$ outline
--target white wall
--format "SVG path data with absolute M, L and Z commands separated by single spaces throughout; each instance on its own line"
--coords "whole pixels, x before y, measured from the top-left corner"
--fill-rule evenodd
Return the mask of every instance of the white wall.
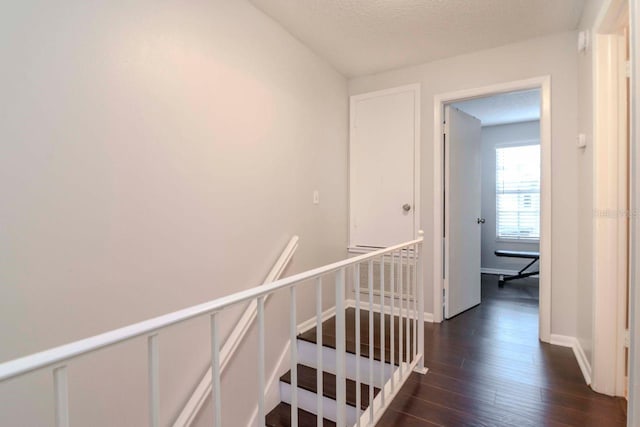
M 0 325 L 0 362 L 259 285 L 291 235 L 300 234 L 300 247 L 288 274 L 344 258 L 347 241 L 347 80 L 250 4 L 236 0 L 148 1 L 57 1 L 28 0 L 0 5 L 0 94 Z M 137 426 L 146 424 L 146 343 L 142 338 L 97 355 L 81 358 L 70 366 L 71 416 L 73 425 Z M 161 425 L 171 422 L 208 365 L 208 318 L 173 328 L 161 336 Z M 50 373 L 45 372 L 0 386 L 0 425 L 53 425 Z M 224 425 L 239 425 L 249 418 L 247 388 L 254 384 L 256 375 L 251 364 L 238 365 L 243 376 L 235 377 L 234 368 L 225 376 Z M 288 335 L 288 295 L 281 295 L 268 301 L 268 365 L 279 355 Z M 310 315 L 312 299 L 300 294 L 300 318 Z M 222 331 L 228 331 L 237 313 L 223 316 Z M 256 358 L 249 342 L 241 350 L 247 360 Z M 312 190 L 320 190 L 321 205 L 312 205 Z M 239 400 L 237 386 L 245 387 Z
M 482 216 L 486 221 L 482 226 L 481 268 L 486 269 L 519 271 L 532 260 L 496 256 L 494 252 L 498 250 L 539 251 L 539 242 L 505 242 L 496 240 L 496 145 L 513 142 L 539 140 L 540 136 L 540 121 L 531 121 L 504 125 L 488 126 L 482 127 Z
M 423 206 L 422 225 L 427 243 L 433 239 L 433 219 L 431 205 L 433 198 L 433 96 L 438 94 L 551 74 L 552 140 L 552 201 L 553 205 L 552 218 L 553 225 L 552 248 L 553 254 L 552 277 L 552 309 L 551 330 L 553 334 L 575 335 L 577 315 L 576 299 L 578 295 L 578 256 L 579 230 L 577 221 L 578 211 L 578 152 L 574 145 L 577 132 L 577 65 L 576 32 L 566 32 L 510 45 L 374 75 L 356 78 L 349 80 L 349 93 L 355 94 L 418 82 L 422 85 L 422 196 Z M 425 287 L 425 304 L 428 311 L 432 310 L 432 248 L 426 244 Z

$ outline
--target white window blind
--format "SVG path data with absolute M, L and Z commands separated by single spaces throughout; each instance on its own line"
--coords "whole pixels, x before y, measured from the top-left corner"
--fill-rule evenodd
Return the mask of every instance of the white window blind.
M 526 240 L 539 240 L 540 230 L 540 144 L 530 145 L 504 146 L 496 148 L 496 215 L 497 237 L 503 239 Z

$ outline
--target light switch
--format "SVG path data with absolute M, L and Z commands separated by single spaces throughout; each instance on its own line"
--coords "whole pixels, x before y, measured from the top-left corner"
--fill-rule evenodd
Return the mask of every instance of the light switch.
M 580 133 L 579 135 L 578 133 L 577 143 L 577 147 L 580 148 L 586 148 L 586 135 L 582 133 Z
M 313 204 L 317 205 L 318 204 L 320 203 L 319 192 L 318 190 L 314 190 L 313 193 Z

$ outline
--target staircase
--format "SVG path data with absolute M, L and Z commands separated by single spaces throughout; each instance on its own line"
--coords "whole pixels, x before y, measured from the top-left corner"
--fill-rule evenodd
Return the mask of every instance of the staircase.
M 423 232 L 417 239 L 369 252 L 281 279 L 276 280 L 297 245 L 297 237 L 291 240 L 264 284 L 209 301 L 6 362 L 0 364 L 0 392 L 7 381 L 14 381 L 33 372 L 50 373 L 54 417 L 57 427 L 68 427 L 70 423 L 70 394 L 68 371 L 76 369 L 75 359 L 86 354 L 101 352 L 120 343 L 146 339 L 148 381 L 146 393 L 149 425 L 153 427 L 167 424 L 161 417 L 160 386 L 160 339 L 166 329 L 193 319 L 209 317 L 210 366 L 173 425 L 177 427 L 189 427 L 206 401 L 212 401 L 213 426 L 222 427 L 224 418 L 233 419 L 247 414 L 225 413 L 222 402 L 221 374 L 255 319 L 257 332 L 257 389 L 246 391 L 258 399 L 254 419 L 269 426 L 310 425 L 376 425 L 413 370 L 426 374 L 423 357 L 424 299 L 422 281 L 424 274 L 422 259 Z M 289 292 L 289 346 L 290 365 L 295 370 L 282 376 L 279 385 L 281 403 L 266 414 L 266 396 L 271 403 L 274 392 L 267 395 L 266 372 L 277 368 L 265 365 L 266 330 L 265 325 L 265 302 L 271 294 Z M 317 325 L 321 333 L 312 328 L 299 335 L 297 328 L 297 288 L 308 287 L 311 280 L 315 281 L 315 319 L 323 319 L 322 289 L 331 286 L 335 292 L 335 316 Z M 225 343 L 221 346 L 220 313 L 244 304 L 247 308 Z M 355 292 L 355 301 L 346 299 L 348 282 L 360 284 L 369 301 L 361 301 L 361 292 Z M 291 408 L 296 408 L 296 418 L 291 419 Z M 363 265 L 367 271 L 360 281 Z M 319 424 L 315 414 L 323 418 Z M 224 425 L 240 425 L 235 421 Z
M 347 425 L 355 425 L 359 416 L 369 408 L 371 395 L 377 396 L 382 386 L 399 366 L 400 354 L 400 321 L 395 317 L 393 336 L 393 356 L 394 364 L 392 364 L 390 316 L 385 314 L 384 346 L 381 346 L 381 325 L 379 313 L 373 313 L 374 334 L 373 347 L 369 347 L 369 311 L 360 310 L 360 355 L 356 356 L 356 341 L 355 330 L 356 308 L 347 308 L 346 313 L 346 381 Z M 316 416 L 318 401 L 317 388 L 317 332 L 315 327 L 298 335 L 296 344 L 298 353 L 297 377 L 298 387 L 298 426 L 318 426 Z M 322 355 L 323 361 L 322 388 L 323 426 L 335 426 L 337 408 L 335 367 L 336 355 L 336 328 L 335 316 L 322 323 Z M 266 415 L 265 424 L 269 427 L 291 427 L 291 369 L 280 377 L 279 387 L 281 402 Z M 402 330 L 402 358 L 405 362 L 409 360 L 406 349 L 412 354 L 412 344 L 406 345 L 406 333 L 413 337 L 413 324 L 405 324 Z M 360 370 L 360 411 L 357 407 L 356 365 Z M 373 383 L 370 379 L 370 367 L 373 363 Z M 380 356 L 384 354 L 384 364 Z M 380 373 L 384 371 L 384 379 Z

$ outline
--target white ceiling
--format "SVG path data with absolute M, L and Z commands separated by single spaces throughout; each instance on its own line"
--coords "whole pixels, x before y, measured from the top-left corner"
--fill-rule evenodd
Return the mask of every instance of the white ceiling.
M 482 126 L 487 126 L 537 120 L 540 118 L 540 89 L 526 91 L 514 92 L 473 99 L 452 104 L 455 107 L 477 118 L 482 122 Z
M 483 49 L 495 47 L 539 36 L 575 29 L 581 16 L 585 0 L 250 0 L 254 5 L 277 21 L 292 34 L 327 60 L 346 76 L 353 77 L 421 63 Z

